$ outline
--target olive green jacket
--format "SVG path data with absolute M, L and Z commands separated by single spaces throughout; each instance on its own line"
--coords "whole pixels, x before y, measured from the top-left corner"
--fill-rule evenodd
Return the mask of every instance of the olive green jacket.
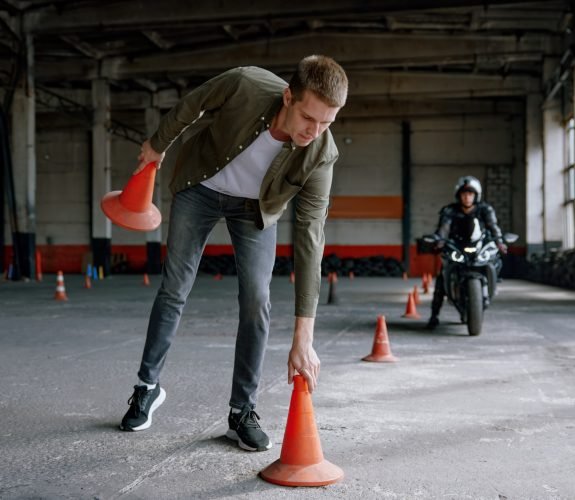
M 260 133 L 267 129 L 282 105 L 282 93 L 288 84 L 271 72 L 255 67 L 243 67 L 230 70 L 208 81 L 188 94 L 162 118 L 158 130 L 149 140 L 155 152 L 163 152 L 189 126 L 205 114 L 211 117 L 211 122 L 190 138 L 180 149 L 170 187 L 173 194 L 195 185 L 214 175 L 252 143 Z M 263 180 L 259 196 L 259 219 L 256 223 L 260 229 L 271 227 L 281 216 L 289 203 L 295 196 L 294 247 L 295 295 L 295 315 L 305 317 L 315 317 L 321 282 L 321 263 L 324 247 L 324 226 L 327 213 L 334 164 L 339 155 L 331 133 L 327 130 L 307 147 L 299 147 L 288 141 L 271 164 Z

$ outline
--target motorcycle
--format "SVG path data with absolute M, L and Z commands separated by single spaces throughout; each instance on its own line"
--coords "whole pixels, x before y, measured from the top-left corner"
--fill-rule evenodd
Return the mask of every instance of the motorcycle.
M 437 234 L 425 235 L 422 239 L 424 244 L 439 248 L 441 252 L 443 281 L 448 302 L 456 308 L 460 315 L 462 323 L 466 323 L 469 335 L 476 336 L 482 332 L 483 314 L 496 294 L 498 274 L 502 264 L 498 247 L 495 240 L 490 236 L 489 232 L 482 228 L 478 219 L 474 217 L 468 217 L 462 222 L 462 226 L 451 232 L 459 235 L 457 239 L 442 239 Z M 506 233 L 502 238 L 507 245 L 514 243 L 518 238 L 518 234 Z

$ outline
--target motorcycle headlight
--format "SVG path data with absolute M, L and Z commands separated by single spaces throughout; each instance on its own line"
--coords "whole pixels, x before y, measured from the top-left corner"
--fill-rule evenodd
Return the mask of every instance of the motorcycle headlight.
M 485 246 L 477 256 L 476 259 L 476 263 L 481 264 L 488 263 L 486 262 L 490 261 L 497 252 L 497 247 L 496 247 L 490 243 L 489 245 Z
M 464 255 L 461 252 L 454 250 L 451 253 L 451 259 L 454 261 L 459 263 L 464 261 L 465 259 Z
M 469 253 L 474 253 L 478 250 L 477 249 L 476 247 L 465 247 L 464 250 L 464 252 Z

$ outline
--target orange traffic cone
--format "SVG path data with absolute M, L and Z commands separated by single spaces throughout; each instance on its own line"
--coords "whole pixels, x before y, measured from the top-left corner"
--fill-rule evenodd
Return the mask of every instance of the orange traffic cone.
M 403 272 L 402 274 L 402 278 L 403 280 L 407 280 L 408 278 L 407 272 Z
M 35 254 L 36 274 L 36 279 L 38 282 L 42 282 L 43 280 L 42 265 L 42 259 L 41 254 L 39 250 L 36 250 Z
M 85 276 L 84 284 L 84 288 L 89 289 L 93 288 L 92 287 L 90 274 L 89 276 L 88 272 Z
M 416 309 L 415 301 L 412 293 L 409 293 L 406 308 L 405 314 L 401 317 L 407 318 L 418 319 L 420 319 L 420 315 L 418 313 Z
M 290 275 L 289 282 L 293 284 L 294 282 L 295 284 L 295 274 L 292 270 L 292 272 L 290 272 Z
M 315 419 L 311 397 L 305 379 L 300 375 L 294 375 L 294 384 L 280 458 L 260 472 L 260 476 L 268 482 L 284 486 L 323 486 L 340 481 L 344 475 L 343 471 L 337 466 L 324 459 Z
M 105 195 L 101 201 L 101 207 L 106 216 L 114 223 L 124 228 L 139 231 L 150 231 L 155 229 L 161 224 L 161 215 L 158 209 L 152 202 L 153 192 L 156 173 L 156 162 L 150 162 L 141 171 L 130 178 L 123 191 L 113 191 Z
M 422 276 L 422 286 L 423 294 L 425 294 L 429 293 L 429 277 L 428 273 L 424 273 Z
M 150 280 L 148 274 L 149 273 L 144 273 L 143 279 L 143 283 L 141 283 L 145 286 L 150 286 Z
M 219 281 L 223 279 L 223 275 L 221 273 L 217 273 L 214 277 L 214 281 L 215 280 Z
M 57 276 L 57 285 L 55 293 L 55 300 L 62 301 L 67 301 L 68 299 L 65 288 L 64 281 L 63 273 L 62 271 L 58 271 Z
M 348 277 L 349 275 L 349 279 L 352 280 L 353 280 L 355 276 L 353 271 L 350 271 Z
M 385 319 L 385 316 L 381 315 L 377 317 L 377 325 L 374 338 L 373 346 L 371 354 L 361 359 L 364 361 L 377 362 L 394 362 L 398 360 L 391 352 Z
M 420 304 L 420 299 L 417 285 L 415 285 L 413 289 L 413 296 L 415 304 L 418 305 Z

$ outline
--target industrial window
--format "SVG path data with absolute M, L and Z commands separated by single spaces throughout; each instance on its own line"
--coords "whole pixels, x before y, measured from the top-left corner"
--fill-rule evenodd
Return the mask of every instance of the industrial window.
M 571 118 L 567 123 L 567 149 L 566 153 L 567 163 L 565 170 L 565 232 L 564 246 L 567 248 L 575 248 L 575 119 Z

